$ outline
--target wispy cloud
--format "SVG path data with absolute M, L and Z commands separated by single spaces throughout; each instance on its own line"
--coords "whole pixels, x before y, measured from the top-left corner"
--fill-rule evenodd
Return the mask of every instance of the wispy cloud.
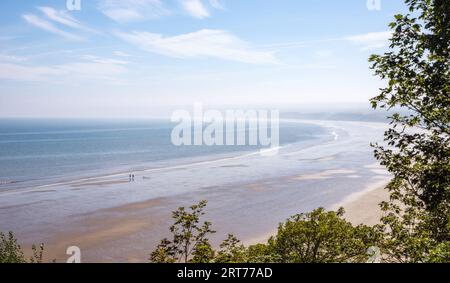
M 44 81 L 46 77 L 51 76 L 57 75 L 59 71 L 50 67 L 42 66 L 33 66 L 7 62 L 0 62 L 0 79 L 8 80 L 21 81 Z
M 176 58 L 213 58 L 255 64 L 272 64 L 278 62 L 271 51 L 259 51 L 252 47 L 246 42 L 226 31 L 205 29 L 200 31 L 169 37 L 165 37 L 160 34 L 136 31 L 131 33 L 119 32 L 115 33 L 119 38 L 140 48 L 146 51 Z
M 208 7 L 213 9 L 224 10 L 224 7 L 222 3 L 218 0 L 179 0 L 180 1 L 183 8 L 189 15 L 195 18 L 202 19 L 207 18 L 211 16 L 211 12 L 209 11 Z
M 121 57 L 131 57 L 131 55 L 122 51 L 115 51 L 112 53 L 116 56 Z
M 65 31 L 57 27 L 50 22 L 32 14 L 24 14 L 22 17 L 30 24 L 36 27 L 51 33 L 59 35 L 71 40 L 82 40 L 82 38 L 78 36 L 71 33 Z
M 83 26 L 69 15 L 68 16 L 66 12 L 58 11 L 50 7 L 38 7 L 39 10 L 43 13 L 50 19 L 61 24 L 74 28 L 83 29 Z
M 182 0 L 181 3 L 184 9 L 187 13 L 193 17 L 200 19 L 206 18 L 210 16 L 210 13 L 200 0 Z
M 106 64 L 123 65 L 127 65 L 128 63 L 128 61 L 114 59 L 108 58 L 104 58 L 93 55 L 84 55 L 80 57 L 83 60 L 88 61 L 93 63 Z
M 392 31 L 385 31 L 383 32 L 374 32 L 363 34 L 346 37 L 344 39 L 354 43 L 362 46 L 362 50 L 366 50 L 386 47 L 392 35 Z
M 224 5 L 222 4 L 220 0 L 209 0 L 210 5 L 214 8 L 217 9 L 224 9 Z
M 38 7 L 39 10 L 49 19 L 55 22 L 68 27 L 81 30 L 93 32 L 94 30 L 91 29 L 85 26 L 75 19 L 65 11 L 60 11 L 53 9 L 55 8 L 47 7 Z
M 69 79 L 70 81 L 85 80 L 91 81 L 98 80 L 112 80 L 117 76 L 126 73 L 128 69 L 124 66 L 129 62 L 105 58 L 101 58 L 93 56 L 83 56 L 79 62 L 72 62 L 64 64 L 54 65 L 39 65 L 25 64 L 18 62 L 12 62 L 0 57 L 0 79 L 7 80 L 31 82 L 53 82 L 57 83 L 65 79 Z
M 259 48 L 267 50 L 280 51 L 286 49 L 293 49 L 304 48 L 314 46 L 321 44 L 329 44 L 341 42 L 350 42 L 354 44 L 362 46 L 362 50 L 367 50 L 377 48 L 381 48 L 387 46 L 392 35 L 392 32 L 388 31 L 384 31 L 382 32 L 372 32 L 364 34 L 360 34 L 348 36 L 344 36 L 338 37 L 309 40 L 285 43 L 277 43 L 263 46 L 259 46 Z M 321 51 L 317 51 L 316 55 L 320 56 L 324 55 Z
M 62 75 L 69 75 L 71 79 L 77 78 L 81 80 L 95 81 L 96 80 L 109 80 L 113 79 L 113 77 L 124 74 L 127 70 L 124 65 L 125 63 L 112 60 L 105 59 L 92 62 L 83 62 L 71 63 L 55 67 L 60 71 Z
M 165 9 L 161 1 L 159 0 L 101 0 L 100 2 L 99 9 L 102 13 L 113 20 L 122 23 L 150 19 L 158 18 L 165 15 L 169 14 L 169 11 Z
M 11 55 L 3 54 L 0 53 L 0 62 L 22 62 L 27 61 L 27 58 L 25 57 Z

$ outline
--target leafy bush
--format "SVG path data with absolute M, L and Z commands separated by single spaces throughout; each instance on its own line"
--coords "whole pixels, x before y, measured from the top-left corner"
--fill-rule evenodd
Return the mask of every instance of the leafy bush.
M 262 262 L 301 263 L 350 262 L 365 262 L 368 258 L 367 250 L 372 246 L 376 245 L 379 238 L 379 235 L 374 228 L 362 225 L 356 227 L 343 219 L 344 212 L 343 208 L 336 212 L 327 212 L 321 208 L 309 213 L 294 216 L 279 226 L 277 235 L 271 238 L 267 244 L 261 244 L 245 247 L 235 236 L 231 235 L 220 245 L 218 251 L 213 250 L 206 236 L 215 232 L 210 229 L 211 223 L 205 222 L 202 227 L 198 226 L 199 216 L 204 215 L 203 210 L 207 203 L 203 201 L 196 205 L 192 206 L 189 214 L 184 208 L 180 208 L 172 214 L 176 223 L 169 229 L 173 234 L 173 241 L 164 238 L 152 254 L 149 261 L 161 263 L 186 262 L 197 263 L 258 263 Z
M 344 211 L 342 208 L 336 212 L 327 212 L 323 208 L 319 208 L 310 213 L 296 215 L 279 226 L 277 235 L 270 239 L 268 245 L 276 262 L 289 263 L 330 263 L 353 262 L 366 262 L 369 256 L 367 252 L 369 248 L 376 245 L 379 237 L 375 229 L 362 225 L 354 227 L 352 224 L 343 219 Z
M 0 232 L 0 263 L 42 263 L 44 248 L 43 244 L 38 247 L 34 245 L 32 247 L 32 251 L 33 255 L 28 259 L 25 257 L 21 247 L 18 243 L 17 240 L 12 232 L 9 232 L 7 236 Z
M 177 211 L 173 212 L 172 216 L 175 221 L 170 230 L 173 235 L 173 240 L 163 239 L 155 250 L 150 254 L 150 262 L 169 263 L 182 262 L 186 263 L 191 260 L 197 262 L 208 262 L 212 259 L 214 255 L 206 235 L 215 233 L 216 232 L 210 229 L 212 223 L 208 222 L 204 222 L 201 226 L 199 225 L 200 217 L 204 215 L 203 210 L 207 203 L 206 201 L 201 201 L 199 204 L 191 206 L 188 212 L 184 207 L 180 207 Z

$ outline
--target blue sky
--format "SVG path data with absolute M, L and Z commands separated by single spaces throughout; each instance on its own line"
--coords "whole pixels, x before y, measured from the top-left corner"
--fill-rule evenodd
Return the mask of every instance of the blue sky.
M 384 52 L 390 34 L 387 27 L 394 14 L 406 11 L 402 0 L 381 0 L 381 10 L 368 9 L 366 0 L 81 0 L 81 10 L 68 10 L 66 0 L 40 1 L 2 0 L 0 14 L 0 117 L 135 117 L 163 115 L 176 108 L 192 106 L 195 101 L 211 106 L 244 105 L 281 107 L 311 104 L 363 103 L 375 95 L 382 83 L 372 76 L 367 59 L 370 54 Z

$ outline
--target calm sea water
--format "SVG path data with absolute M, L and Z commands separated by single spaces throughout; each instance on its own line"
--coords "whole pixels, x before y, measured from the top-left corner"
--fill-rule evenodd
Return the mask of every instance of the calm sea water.
M 24 187 L 74 179 L 118 172 L 124 172 L 141 167 L 150 167 L 162 161 L 173 161 L 203 156 L 211 158 L 219 154 L 238 154 L 259 149 L 251 146 L 184 146 L 178 147 L 171 144 L 170 135 L 174 125 L 168 121 L 156 120 L 54 120 L 2 119 L 0 123 L 0 190 L 17 187 Z M 315 125 L 282 123 L 280 127 L 280 141 L 281 145 L 318 139 L 328 134 L 325 129 Z

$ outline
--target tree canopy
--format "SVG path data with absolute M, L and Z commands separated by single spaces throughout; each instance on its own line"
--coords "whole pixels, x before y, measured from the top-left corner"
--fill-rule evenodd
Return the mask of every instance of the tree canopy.
M 395 21 L 389 25 L 393 32 L 389 51 L 381 55 L 372 55 L 370 59 L 374 73 L 387 82 L 387 86 L 381 89 L 381 94 L 371 100 L 373 108 L 385 108 L 390 110 L 407 109 L 407 114 L 394 113 L 390 118 L 391 127 L 385 134 L 385 144 L 375 144 L 375 155 L 394 177 L 388 186 L 390 193 L 390 201 L 382 204 L 386 215 L 382 220 L 387 234 L 385 247 L 390 259 L 397 261 L 418 262 L 427 261 L 432 246 L 445 245 L 450 239 L 450 147 L 450 0 L 404 0 L 410 9 L 407 15 L 395 15 Z

